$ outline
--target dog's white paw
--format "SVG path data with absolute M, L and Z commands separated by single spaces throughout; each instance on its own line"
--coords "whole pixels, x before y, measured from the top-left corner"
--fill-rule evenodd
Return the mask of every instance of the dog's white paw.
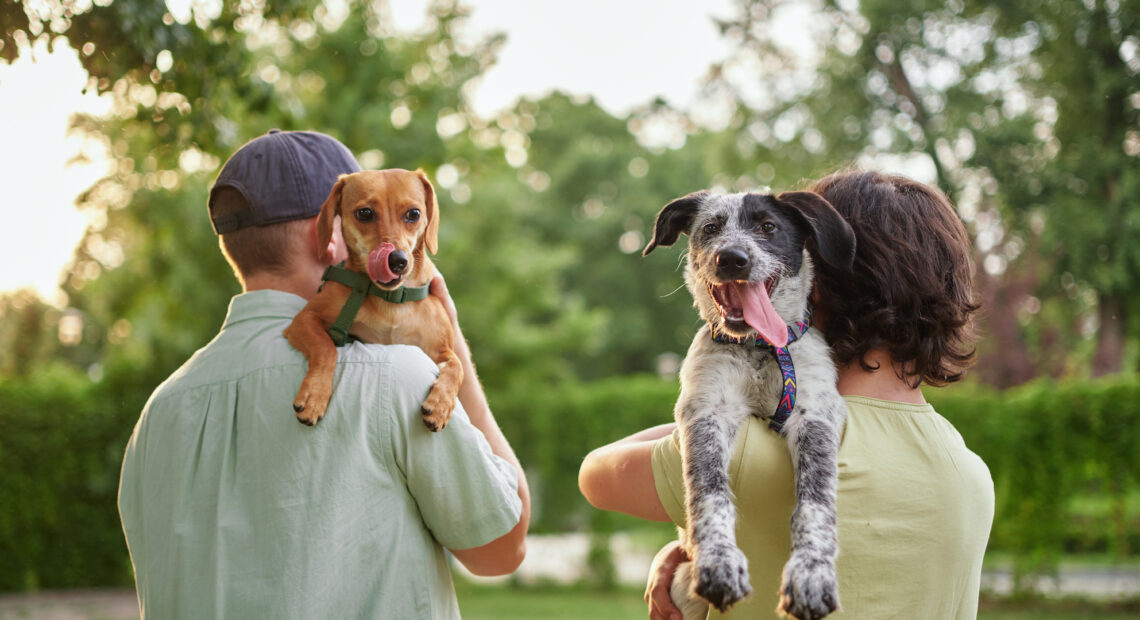
M 826 559 L 810 557 L 805 554 L 793 554 L 785 566 L 780 591 L 780 600 L 776 612 L 801 620 L 814 620 L 823 618 L 839 608 L 839 600 L 837 574 L 834 562 Z
M 735 545 L 722 547 L 704 547 L 699 550 L 697 561 L 697 578 L 696 593 L 722 612 L 752 593 L 747 566 L 747 558 Z
M 708 603 L 694 594 L 692 584 L 694 567 L 692 562 L 687 561 L 678 564 L 670 590 L 670 596 L 673 603 L 682 613 L 683 620 L 704 620 L 708 613 Z

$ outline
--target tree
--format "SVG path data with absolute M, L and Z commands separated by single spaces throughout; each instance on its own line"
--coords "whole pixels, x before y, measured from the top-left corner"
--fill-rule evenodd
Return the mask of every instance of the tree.
M 465 12 L 449 1 L 434 3 L 432 29 L 409 37 L 395 36 L 386 25 L 386 5 L 356 1 L 338 16 L 318 1 L 275 3 L 270 8 L 226 1 L 213 16 L 200 6 L 176 20 L 162 4 L 121 0 L 102 7 L 64 2 L 45 15 L 40 4 L 5 4 L 4 50 L 10 58 L 27 42 L 41 36 L 79 50 L 93 88 L 110 93 L 114 103 L 110 118 L 77 118 L 75 130 L 103 138 L 113 161 L 112 172 L 79 198 L 79 207 L 99 214 L 78 250 L 64 288 L 104 354 L 125 356 L 160 377 L 205 341 L 220 322 L 226 298 L 237 290 L 204 214 L 205 191 L 222 159 L 245 141 L 271 128 L 312 128 L 336 134 L 374 167 L 385 161 L 411 168 L 445 160 L 443 139 L 436 131 L 437 117 L 463 113 L 462 85 L 483 72 L 499 39 L 460 45 L 451 38 Z
M 987 298 L 986 325 L 1000 344 L 985 352 L 1001 360 L 990 368 L 1018 368 L 1011 374 L 988 376 L 1005 386 L 1047 369 L 1035 363 L 1033 353 L 1073 348 L 1084 336 L 1072 326 L 1082 320 L 1081 288 L 1093 291 L 1100 316 L 1096 374 L 1119 367 L 1126 312 L 1125 291 L 1136 291 L 1139 274 L 1128 235 L 1135 236 L 1133 191 L 1137 168 L 1136 107 L 1128 103 L 1137 91 L 1136 3 L 1042 1 L 1033 3 L 838 1 L 740 0 L 737 16 L 721 25 L 726 36 L 739 42 L 738 52 L 713 70 L 711 82 L 717 93 L 728 93 L 737 104 L 733 128 L 755 135 L 796 157 L 809 159 L 817 173 L 850 162 L 890 161 L 917 164 L 954 199 L 975 240 L 980 292 Z M 808 37 L 818 45 L 798 52 L 781 44 L 776 23 L 806 6 L 812 15 Z M 1036 338 L 1034 324 L 1056 315 L 1062 323 L 1045 331 L 1061 337 Z M 1065 273 L 1068 298 L 1039 300 L 1061 288 L 1057 284 Z
M 436 258 L 463 313 L 466 331 L 478 348 L 481 372 L 491 390 L 515 383 L 568 379 L 591 367 L 619 346 L 602 338 L 607 316 L 568 284 L 566 274 L 577 272 L 585 252 L 567 235 L 533 235 L 538 230 L 557 231 L 550 214 L 570 215 L 574 206 L 548 208 L 542 172 L 532 161 L 555 168 L 561 155 L 530 139 L 538 103 L 528 102 L 492 121 L 477 118 L 467 103 L 467 86 L 490 66 L 501 36 L 473 42 L 461 35 L 466 8 L 447 0 L 431 4 L 429 24 L 419 32 L 400 36 L 388 29 L 384 3 L 354 2 L 340 15 L 315 0 L 259 12 L 240 2 L 225 2 L 217 15 L 190 14 L 177 20 L 164 12 L 133 11 L 130 1 L 90 9 L 53 26 L 84 52 L 93 87 L 107 90 L 115 100 L 110 118 L 79 118 L 76 130 L 105 138 L 113 170 L 80 198 L 80 207 L 100 214 L 78 250 L 65 287 L 73 307 L 80 311 L 101 361 L 147 370 L 139 382 L 156 382 L 209 337 L 221 322 L 227 298 L 237 291 L 204 215 L 205 191 L 225 155 L 268 128 L 314 128 L 340 137 L 367 167 L 425 168 L 436 180 L 442 206 L 441 254 Z M 590 131 L 606 131 L 606 140 L 634 144 L 624 123 L 591 106 L 578 119 L 591 129 L 558 119 L 558 131 L 593 143 Z M 629 157 L 611 167 L 585 166 L 587 186 L 626 176 Z M 8 41 L 33 38 L 35 19 L 29 28 L 5 33 Z M 575 106 L 561 106 L 553 113 L 576 112 Z M 617 236 L 605 243 L 613 255 Z M 81 20 L 94 34 L 79 32 Z
M 1032 45 L 1024 71 L 1015 77 L 1031 98 L 1030 103 L 1048 110 L 1055 120 L 1037 128 L 1035 147 L 1044 161 L 1042 173 L 1027 195 L 1010 204 L 1011 209 L 1043 217 L 1042 245 L 1057 248 L 1055 273 L 1069 274 L 1096 294 L 1096 350 L 1091 362 L 1093 376 L 1121 371 L 1126 337 L 1136 332 L 1134 304 L 1140 280 L 1140 249 L 1134 241 L 1140 237 L 1140 193 L 1140 35 L 1140 2 L 1093 0 L 1085 2 L 1042 1 L 1033 3 L 970 3 L 969 9 L 980 17 L 992 21 L 995 33 L 1013 40 L 1026 40 Z

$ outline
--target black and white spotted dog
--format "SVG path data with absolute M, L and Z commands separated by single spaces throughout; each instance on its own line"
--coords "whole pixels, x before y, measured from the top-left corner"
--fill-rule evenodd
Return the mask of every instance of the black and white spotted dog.
M 847 408 L 836 391 L 836 371 L 822 335 L 810 326 L 809 296 L 813 277 L 813 257 L 850 270 L 856 242 L 851 228 L 827 201 L 812 192 L 787 192 L 776 196 L 752 193 L 721 195 L 701 191 L 666 204 L 657 217 L 654 236 L 643 252 L 674 244 L 682 232 L 690 235 L 685 280 L 705 325 L 698 332 L 681 367 L 681 393 L 674 412 L 680 431 L 686 493 L 687 528 L 679 534 L 692 563 L 678 571 L 672 595 L 681 608 L 687 598 L 703 611 L 706 601 L 723 611 L 751 593 L 746 558 L 736 545 L 734 508 L 727 469 L 739 427 L 749 414 L 765 418 L 787 440 L 795 472 L 796 505 L 791 521 L 791 555 L 784 568 L 777 611 L 803 620 L 823 617 L 838 608 L 836 495 L 837 489 L 837 451 Z M 790 378 L 781 366 L 793 368 Z

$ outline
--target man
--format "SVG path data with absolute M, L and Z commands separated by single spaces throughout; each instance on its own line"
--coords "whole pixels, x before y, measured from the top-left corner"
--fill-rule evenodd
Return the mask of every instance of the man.
M 273 131 L 246 144 L 225 163 L 209 195 L 209 212 L 222 249 L 244 290 L 232 299 L 223 330 L 158 388 L 150 398 L 127 446 L 120 483 L 119 508 L 135 572 L 141 613 L 158 618 L 460 618 L 444 548 L 476 575 L 513 573 L 524 557 L 530 497 L 521 468 L 489 409 L 442 277 L 431 288 L 448 306 L 465 375 L 456 411 L 444 432 L 432 433 L 421 422 L 420 405 L 439 370 L 418 347 L 350 344 L 339 350 L 335 388 L 326 417 L 315 428 L 298 424 L 290 403 L 307 369 L 304 357 L 289 345 L 281 333 L 319 287 L 324 267 L 346 257 L 342 238 L 335 236 L 328 248 L 317 248 L 316 218 L 338 175 L 360 169 L 347 147 L 322 133 Z
M 950 202 L 937 190 L 902 177 L 855 171 L 831 175 L 809 188 L 827 199 L 853 227 L 857 240 L 854 273 L 842 272 L 820 261 L 816 265 L 815 326 L 825 334 L 838 368 L 837 389 L 847 402 L 848 415 L 839 453 L 838 493 L 840 618 L 976 618 L 982 561 L 994 513 L 994 488 L 987 466 L 965 446 L 959 433 L 926 402 L 919 385 L 942 386 L 959 380 L 973 359 L 970 317 L 978 308 L 973 299 L 968 237 Z M 774 618 L 780 575 L 790 549 L 790 519 L 794 505 L 792 464 L 784 440 L 755 416 L 741 428 L 728 470 L 737 505 L 737 541 L 748 558 L 753 595 L 721 616 L 714 609 L 710 617 Z M 580 467 L 580 490 L 594 506 L 659 521 L 685 522 L 681 453 L 673 424 L 652 428 L 592 451 Z M 681 618 L 667 591 L 683 551 L 673 542 L 660 553 L 646 593 L 651 619 Z

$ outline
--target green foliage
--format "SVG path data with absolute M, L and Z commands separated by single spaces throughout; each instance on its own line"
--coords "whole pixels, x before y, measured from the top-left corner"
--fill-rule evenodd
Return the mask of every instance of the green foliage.
M 491 392 L 488 396 L 497 419 L 531 478 L 532 493 L 537 499 L 533 505 L 532 532 L 546 532 L 584 529 L 588 525 L 601 529 L 614 528 L 613 522 L 595 521 L 596 516 L 582 510 L 587 504 L 577 491 L 577 478 L 582 459 L 592 449 L 651 426 L 671 422 L 673 405 L 678 393 L 677 382 L 646 375 L 613 378 L 589 383 L 567 382 L 540 386 L 520 384 L 506 390 Z
M 978 388 L 926 392 L 934 406 L 957 427 L 969 446 L 984 459 L 992 471 L 997 495 L 997 513 L 990 547 L 1015 553 L 1017 570 L 1022 574 L 1041 569 L 1054 570 L 1060 553 L 1094 550 L 1126 555 L 1140 549 L 1140 514 L 1126 512 L 1127 497 L 1140 489 L 1140 379 L 1132 376 L 1095 381 L 1061 383 L 1038 381 L 1013 391 L 999 392 Z M 1082 498 L 1097 497 L 1101 510 L 1080 510 Z
M 996 359 L 995 366 L 1017 364 L 1083 349 L 1077 321 L 1099 322 L 1093 376 L 1120 371 L 1125 360 L 1123 340 L 1140 332 L 1134 309 L 1140 276 L 1139 219 L 1140 145 L 1136 131 L 1140 118 L 1140 64 L 1136 55 L 1140 2 L 1044 0 L 1038 2 L 967 0 L 952 2 L 876 0 L 791 3 L 780 0 L 738 0 L 736 14 L 722 25 L 726 37 L 737 42 L 733 54 L 714 70 L 713 86 L 731 94 L 738 104 L 733 126 L 742 136 L 756 136 L 758 160 L 764 147 L 778 152 L 781 171 L 789 160 L 818 174 L 851 162 L 911 162 L 933 169 L 936 183 L 953 198 L 976 242 L 978 275 L 992 312 L 985 327 L 1007 331 L 1004 347 L 985 352 Z M 816 65 L 780 44 L 779 18 L 797 9 L 811 14 L 798 24 L 812 31 L 807 47 L 820 56 Z M 1062 372 L 1049 363 L 1012 374 L 1020 376 Z M 1018 292 L 1001 305 L 993 290 Z M 1018 312 L 1024 302 L 1047 311 Z M 1038 339 L 1044 323 L 1050 343 Z
M 18 290 L 0 296 L 0 375 L 19 376 L 26 375 L 63 354 L 58 331 L 60 312 L 44 302 L 31 290 Z
M 673 257 L 641 262 L 630 248 L 617 249 L 623 233 L 642 240 L 658 208 L 671 198 L 709 184 L 715 164 L 696 165 L 699 152 L 648 152 L 628 131 L 625 119 L 615 118 L 593 104 L 558 95 L 523 103 L 488 122 L 469 110 L 465 86 L 487 70 L 502 37 L 457 40 L 467 9 L 447 0 L 431 3 L 427 27 L 415 34 L 395 35 L 387 28 L 384 3 L 353 2 L 335 19 L 320 3 L 293 3 L 286 9 L 257 15 L 255 7 L 225 2 L 218 17 L 196 14 L 184 25 L 148 10 L 122 22 L 123 49 L 100 33 L 120 22 L 104 17 L 135 5 L 123 0 L 57 22 L 77 49 L 90 42 L 114 67 L 86 54 L 84 64 L 115 101 L 109 118 L 78 118 L 76 130 L 105 140 L 113 161 L 110 174 L 79 198 L 80 207 L 94 214 L 93 223 L 76 253 L 63 287 L 84 325 L 83 349 L 68 350 L 79 369 L 126 360 L 148 371 L 156 382 L 214 334 L 237 286 L 219 252 L 204 209 L 206 191 L 219 164 L 243 142 L 271 128 L 324 130 L 342 139 L 367 167 L 423 168 L 435 176 L 443 168 L 451 175 L 437 180 L 442 212 L 440 268 L 446 275 L 489 387 L 651 370 L 659 354 L 684 349 L 690 318 L 686 296 L 659 299 L 680 284 Z M 149 65 L 163 49 L 174 59 L 164 72 Z M 103 24 L 89 34 L 65 26 L 85 20 Z M 631 162 L 637 159 L 661 174 L 630 173 Z M 600 217 L 582 206 L 593 198 L 601 202 Z M 144 35 L 133 30 L 144 21 L 154 31 Z M 211 66 L 210 80 L 203 80 L 200 66 Z
M 0 553 L 5 559 L 5 569 L 0 572 L 0 591 L 101 585 L 128 585 L 133 582 L 116 506 L 118 480 L 123 450 L 141 404 L 137 389 L 112 390 L 94 385 L 87 376 L 59 367 L 49 367 L 28 378 L 0 379 L 0 424 L 11 430 L 0 437 L 0 499 Z

